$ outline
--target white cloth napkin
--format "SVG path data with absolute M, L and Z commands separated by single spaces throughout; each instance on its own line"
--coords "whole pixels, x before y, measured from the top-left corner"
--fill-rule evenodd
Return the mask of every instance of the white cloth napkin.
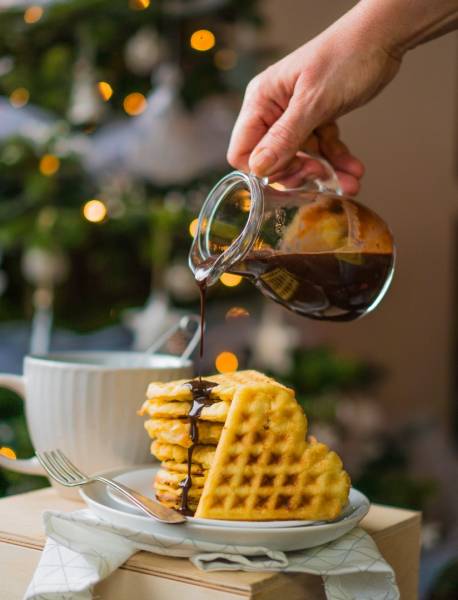
M 99 518 L 87 509 L 71 513 L 48 511 L 44 513 L 44 525 L 48 538 L 38 566 L 25 596 L 25 600 L 91 600 L 93 586 L 113 572 L 139 549 L 175 557 L 188 557 L 195 566 L 202 570 L 226 570 L 303 572 L 322 576 L 328 600 L 399 600 L 399 594 L 393 571 L 381 556 L 373 540 L 360 528 L 356 528 L 336 541 L 315 548 L 287 553 L 260 548 L 241 547 L 194 541 L 190 551 L 188 543 L 185 548 L 181 542 L 172 544 L 169 538 L 115 526 Z

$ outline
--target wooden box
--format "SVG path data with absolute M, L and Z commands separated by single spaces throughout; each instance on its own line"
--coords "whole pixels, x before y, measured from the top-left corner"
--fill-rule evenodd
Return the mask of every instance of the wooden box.
M 244 598 L 259 600 L 276 600 L 282 596 L 291 600 L 319 600 L 324 598 L 321 578 L 302 574 L 289 575 L 269 573 L 221 572 L 204 573 L 195 568 L 187 559 L 168 558 L 140 551 L 108 578 L 96 587 L 95 594 L 100 600 L 124 600 L 131 597 L 135 589 L 135 600 L 171 600 L 182 597 L 188 600 L 233 600 Z M 45 509 L 68 511 L 83 508 L 83 503 L 60 498 L 52 488 L 41 490 L 0 500 L 0 600 L 18 600 L 22 598 L 40 558 L 40 552 L 44 544 L 41 515 Z M 374 505 L 361 524 L 371 534 L 385 558 L 395 570 L 402 600 L 416 600 L 419 568 L 420 532 L 420 513 Z

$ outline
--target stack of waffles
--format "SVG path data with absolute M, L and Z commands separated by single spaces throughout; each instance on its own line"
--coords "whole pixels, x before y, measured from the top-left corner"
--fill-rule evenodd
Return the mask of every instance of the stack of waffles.
M 240 371 L 235 373 L 206 377 L 217 385 L 210 390 L 211 404 L 205 405 L 198 419 L 198 442 L 193 448 L 190 465 L 192 484 L 188 496 L 188 508 L 199 518 L 243 520 L 302 519 L 311 520 L 333 519 L 338 517 L 348 500 L 350 481 L 339 457 L 325 445 L 307 437 L 307 419 L 292 390 L 255 371 Z M 188 473 L 188 450 L 192 445 L 188 415 L 192 405 L 192 392 L 185 380 L 166 383 L 153 383 L 149 386 L 146 400 L 140 412 L 149 417 L 144 426 L 153 440 L 151 452 L 162 464 L 153 482 L 157 499 L 167 506 L 178 509 L 182 506 L 183 483 Z

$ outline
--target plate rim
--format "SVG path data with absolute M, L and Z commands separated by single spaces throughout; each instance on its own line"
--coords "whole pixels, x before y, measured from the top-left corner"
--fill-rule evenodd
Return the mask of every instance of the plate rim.
M 359 503 L 350 514 L 343 518 L 330 521 L 319 521 L 315 523 L 304 520 L 304 524 L 273 527 L 249 527 L 250 521 L 236 521 L 224 520 L 225 525 L 214 524 L 214 519 L 209 523 L 203 523 L 204 519 L 199 519 L 198 523 L 192 518 L 187 518 L 183 525 L 196 529 L 211 529 L 223 532 L 229 529 L 235 531 L 272 533 L 277 532 L 284 533 L 293 529 L 297 532 L 299 530 L 324 530 L 342 525 L 346 525 L 351 521 L 358 523 L 367 515 L 371 506 L 369 499 L 361 492 L 352 486 L 349 491 L 357 494 Z M 106 511 L 130 517 L 138 521 L 138 523 L 150 521 L 150 518 L 139 513 L 122 510 L 121 503 L 116 507 L 103 503 L 91 495 L 88 488 L 92 486 L 100 486 L 113 502 L 113 497 L 107 492 L 105 484 L 95 481 L 88 485 L 86 489 L 80 488 L 78 492 L 89 508 L 91 503 L 101 506 Z M 97 474 L 106 477 L 113 478 L 130 471 L 154 469 L 154 465 L 148 464 L 127 468 L 120 468 L 102 472 Z M 176 528 L 176 525 L 164 524 L 167 526 Z M 281 521 L 264 521 L 269 523 L 276 522 L 281 523 Z M 254 521 L 254 523 L 262 523 L 262 521 Z M 291 520 L 295 523 L 299 520 Z M 244 526 L 239 525 L 242 522 Z

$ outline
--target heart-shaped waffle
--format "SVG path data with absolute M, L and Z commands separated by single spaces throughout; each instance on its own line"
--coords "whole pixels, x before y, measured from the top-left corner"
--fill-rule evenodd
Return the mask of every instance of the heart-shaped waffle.
M 306 442 L 306 419 L 291 390 L 270 384 L 246 385 L 238 388 L 232 400 L 228 416 L 195 515 L 201 518 L 247 520 L 271 520 L 294 519 L 316 520 L 333 519 L 340 514 L 348 499 L 350 478 L 343 469 L 341 459 L 323 444 L 315 441 Z

